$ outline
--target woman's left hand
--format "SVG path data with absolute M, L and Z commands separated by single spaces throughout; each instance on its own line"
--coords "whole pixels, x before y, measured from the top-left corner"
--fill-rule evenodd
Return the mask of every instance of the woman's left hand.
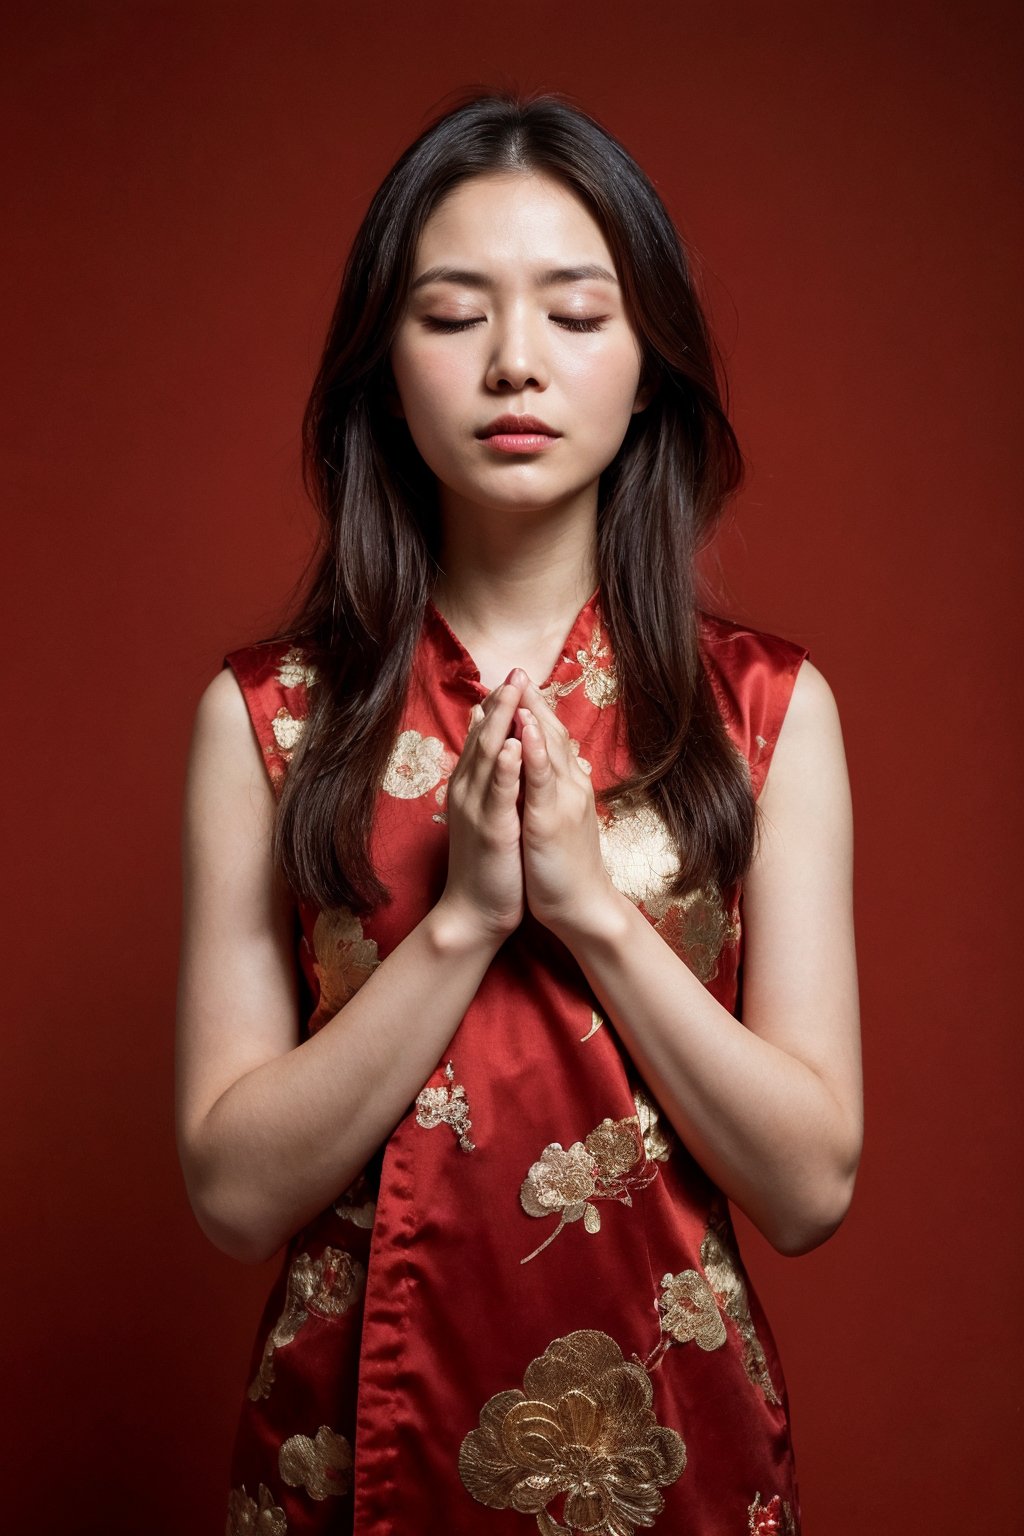
M 568 732 L 532 681 L 524 688 L 516 719 L 522 742 L 523 782 L 522 839 L 526 903 L 535 917 L 570 945 L 573 936 L 593 928 L 604 905 L 617 895 L 603 862 L 593 786 L 572 745 Z

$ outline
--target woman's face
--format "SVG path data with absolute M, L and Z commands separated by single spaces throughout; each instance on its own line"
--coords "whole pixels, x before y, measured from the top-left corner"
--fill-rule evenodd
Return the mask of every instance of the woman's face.
M 416 253 L 409 299 L 392 348 L 391 362 L 401 410 L 417 449 L 440 483 L 442 507 L 455 501 L 493 509 L 537 510 L 571 506 L 596 511 L 598 478 L 619 449 L 632 415 L 647 403 L 639 389 L 641 350 L 626 314 L 610 251 L 597 223 L 577 197 L 555 180 L 540 174 L 500 173 L 478 176 L 457 186 L 427 221 Z

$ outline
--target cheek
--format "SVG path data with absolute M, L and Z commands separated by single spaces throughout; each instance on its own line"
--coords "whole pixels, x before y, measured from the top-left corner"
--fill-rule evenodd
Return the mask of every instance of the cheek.
M 631 345 L 620 345 L 582 359 L 576 369 L 576 382 L 580 395 L 594 424 L 609 429 L 624 430 L 634 405 L 640 374 L 639 357 Z
M 407 415 L 426 413 L 436 416 L 438 407 L 443 409 L 446 401 L 456 398 L 465 387 L 466 366 L 461 366 L 458 354 L 453 351 L 442 354 L 427 349 L 395 348 L 392 357 L 392 369 L 399 395 Z

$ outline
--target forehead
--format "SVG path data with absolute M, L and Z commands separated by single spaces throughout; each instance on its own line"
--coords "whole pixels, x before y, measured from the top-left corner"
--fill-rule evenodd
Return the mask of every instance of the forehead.
M 459 184 L 433 211 L 424 228 L 417 249 L 414 275 L 439 262 L 493 266 L 573 266 L 585 263 L 601 264 L 614 271 L 613 259 L 599 225 L 579 197 L 555 179 L 539 173 L 509 172 L 480 175 Z

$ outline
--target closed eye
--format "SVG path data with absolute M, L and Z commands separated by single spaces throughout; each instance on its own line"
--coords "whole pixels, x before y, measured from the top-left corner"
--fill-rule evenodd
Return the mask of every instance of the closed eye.
M 581 318 L 550 315 L 552 322 L 571 332 L 594 332 L 600 330 L 605 324 L 607 316 Z M 483 317 L 461 320 L 448 320 L 436 317 L 426 316 L 423 321 L 428 329 L 445 334 L 459 333 L 484 322 Z

